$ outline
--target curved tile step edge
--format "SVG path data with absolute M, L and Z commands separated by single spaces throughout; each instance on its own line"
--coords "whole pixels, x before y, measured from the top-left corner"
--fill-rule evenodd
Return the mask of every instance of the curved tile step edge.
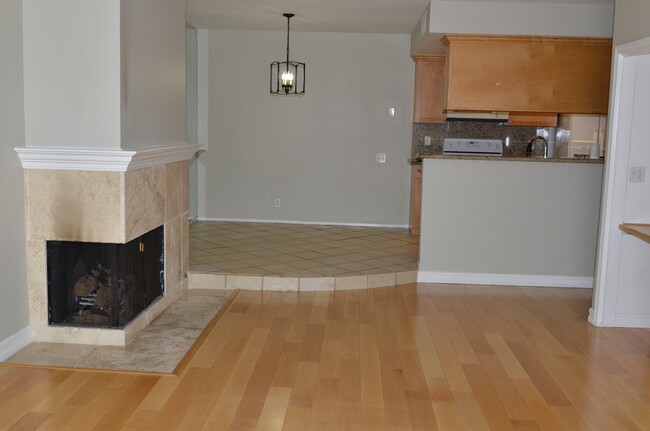
M 320 291 L 351 290 L 393 286 L 417 282 L 417 271 L 409 271 L 367 275 L 332 277 L 292 277 L 270 276 L 255 276 L 212 274 L 189 272 L 189 289 L 250 290 L 273 291 Z

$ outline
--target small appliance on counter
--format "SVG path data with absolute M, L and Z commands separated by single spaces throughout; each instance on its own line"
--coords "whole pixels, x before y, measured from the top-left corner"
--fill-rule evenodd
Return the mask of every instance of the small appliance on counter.
M 575 157 L 598 159 L 597 158 L 604 157 L 606 138 L 607 116 L 570 114 L 571 115 L 560 115 L 557 133 L 557 146 L 556 155 L 560 157 L 576 158 Z
M 482 139 L 460 138 L 446 138 L 443 142 L 443 154 L 452 155 L 479 156 L 503 156 L 503 144 L 502 140 L 496 139 Z

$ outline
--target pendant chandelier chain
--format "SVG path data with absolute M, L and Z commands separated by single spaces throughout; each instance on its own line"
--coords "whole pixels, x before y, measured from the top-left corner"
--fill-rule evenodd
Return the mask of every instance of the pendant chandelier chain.
M 294 15 L 292 14 L 285 14 L 285 15 L 287 18 L 287 44 L 286 55 L 286 59 L 287 65 L 289 62 L 289 56 L 290 48 L 289 50 L 290 32 L 290 18 Z

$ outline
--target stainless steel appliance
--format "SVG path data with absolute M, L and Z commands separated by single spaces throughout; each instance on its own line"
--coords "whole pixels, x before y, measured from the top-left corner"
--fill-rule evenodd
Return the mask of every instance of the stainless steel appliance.
M 503 156 L 503 144 L 502 140 L 496 139 L 482 139 L 460 138 L 446 138 L 443 142 L 443 154 L 454 155 L 479 156 Z

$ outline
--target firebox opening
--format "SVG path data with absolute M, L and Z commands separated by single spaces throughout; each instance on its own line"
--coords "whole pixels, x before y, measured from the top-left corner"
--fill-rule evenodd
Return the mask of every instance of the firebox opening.
M 47 241 L 48 321 L 50 325 L 116 328 L 122 328 L 144 310 L 164 292 L 164 230 L 161 226 L 125 244 L 58 241 Z

